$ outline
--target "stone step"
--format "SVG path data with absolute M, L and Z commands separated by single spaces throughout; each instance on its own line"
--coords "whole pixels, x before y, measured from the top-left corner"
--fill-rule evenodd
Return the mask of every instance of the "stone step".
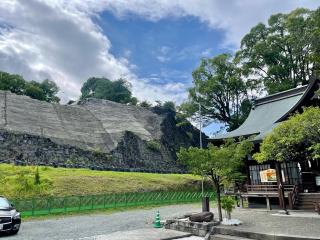
M 310 201 L 320 201 L 320 198 L 315 198 L 314 196 L 313 198 L 309 197 L 311 198 L 299 197 L 299 200 Z
M 300 206 L 314 206 L 314 204 L 312 203 L 302 203 L 300 202 L 295 205 Z
M 314 203 L 319 202 L 320 202 L 320 199 L 314 200 L 316 199 L 302 199 L 300 198 L 296 204 L 297 209 L 313 209 L 315 208 Z
M 320 195 L 299 195 L 299 198 L 308 199 L 320 199 Z
M 319 202 L 320 200 L 319 201 L 309 200 L 298 200 L 297 203 L 300 204 L 300 203 L 303 204 L 311 204 Z
M 299 196 L 320 196 L 320 193 L 299 193 Z
M 296 204 L 297 205 L 310 205 L 314 206 L 314 202 L 298 201 Z
M 296 209 L 299 210 L 313 210 L 316 208 L 313 206 L 308 206 L 300 205 L 296 205 Z
M 306 210 L 313 211 L 314 209 L 315 208 L 305 207 L 296 207 L 295 210 Z
M 316 202 L 320 202 L 320 199 L 299 199 L 298 202 L 312 203 Z
M 211 236 L 210 239 L 211 240 L 252 240 L 252 238 L 247 238 L 235 236 L 229 235 L 215 234 Z
M 301 195 L 303 196 L 299 195 L 299 199 L 316 199 L 320 200 L 320 195 L 312 196 L 314 195 Z
M 320 202 L 320 194 L 318 193 L 301 193 L 300 195 L 299 193 L 299 198 L 296 204 L 295 208 L 301 210 L 314 210 L 315 206 L 314 207 L 314 203 L 319 202 Z

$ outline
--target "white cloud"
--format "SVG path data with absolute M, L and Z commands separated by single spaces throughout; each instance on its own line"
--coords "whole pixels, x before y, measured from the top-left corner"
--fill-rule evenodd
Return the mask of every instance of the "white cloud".
M 297 1 L 289 0 L 230 0 L 226 1 L 216 0 L 164 0 L 102 0 L 98 1 L 90 0 L 77 0 L 78 6 L 84 9 L 90 8 L 93 11 L 98 11 L 107 10 L 111 11 L 120 18 L 125 18 L 131 14 L 136 14 L 152 21 L 157 21 L 164 18 L 171 17 L 183 17 L 192 16 L 207 24 L 211 28 L 224 30 L 225 34 L 225 46 L 235 47 L 239 45 L 239 41 L 250 28 L 259 22 L 265 22 L 271 14 L 290 11 L 298 7 L 304 7 L 313 9 L 319 6 L 319 1 L 311 0 L 301 0 Z
M 164 63 L 170 61 L 170 57 L 168 57 L 161 55 L 159 55 L 156 57 L 159 62 Z
M 167 46 L 161 46 L 156 52 L 152 52 L 156 55 L 156 59 L 160 62 L 163 63 L 167 62 L 171 60 L 170 54 L 171 48 Z
M 163 86 L 164 88 L 165 89 L 169 91 L 176 92 L 184 92 L 186 91 L 188 86 L 185 84 L 181 83 L 177 82 L 179 83 L 168 83 Z
M 150 101 L 171 99 L 177 101 L 179 96 L 168 94 L 162 89 L 147 83 L 142 79 L 140 79 L 132 72 L 137 67 L 129 62 L 130 52 L 126 51 L 123 57 L 119 58 L 114 57 L 110 52 L 111 43 L 98 26 L 90 19 L 94 13 L 91 8 L 85 9 L 77 5 L 77 1 L 47 1 L 43 2 L 34 0 L 1 0 L 0 5 L 0 62 L 1 70 L 21 74 L 27 79 L 41 80 L 46 78 L 53 79 L 59 86 L 62 91 L 60 94 L 64 101 L 79 96 L 82 83 L 91 76 L 103 76 L 112 79 L 123 77 L 131 81 L 133 94 L 142 100 L 146 99 Z
M 212 56 L 213 48 L 208 48 L 206 49 L 201 52 L 201 56 L 204 57 L 211 57 Z
M 132 53 L 132 51 L 128 49 L 125 49 L 123 53 L 124 58 L 128 59 L 129 58 L 131 57 Z
M 138 15 L 153 22 L 168 17 L 183 17 L 192 16 L 197 18 L 211 28 L 222 29 L 225 33 L 225 45 L 235 47 L 239 45 L 239 40 L 249 29 L 259 21 L 265 21 L 272 13 L 289 11 L 300 6 L 314 8 L 318 6 L 318 1 L 306 0 L 297 1 L 285 0 L 281 1 L 275 0 L 232 0 L 228 1 L 210 0 L 175 0 L 74 0 L 0 0 L 0 62 L 1 70 L 22 74 L 27 79 L 40 79 L 49 78 L 55 80 L 63 91 L 61 95 L 65 98 L 75 98 L 79 96 L 81 84 L 90 76 L 104 76 L 114 80 L 120 77 L 126 78 L 132 83 L 134 95 L 141 99 L 152 101 L 159 99 L 163 101 L 168 100 L 180 101 L 185 97 L 185 93 L 168 90 L 168 86 L 153 85 L 152 81 L 138 78 L 133 72 L 138 67 L 129 62 L 130 52 L 124 52 L 123 57 L 117 58 L 110 53 L 111 43 L 107 37 L 92 19 L 104 11 L 111 11 L 120 18 L 125 18 L 133 14 Z M 167 57 L 168 49 L 162 48 L 162 56 Z M 178 89 L 173 87 L 169 89 Z
M 0 2 L 0 16 L 4 17 L 0 21 L 8 24 L 13 27 L 0 35 L 0 64 L 3 71 L 16 72 L 23 74 L 28 79 L 40 79 L 47 78 L 54 79 L 64 92 L 63 96 L 74 97 L 78 96 L 82 82 L 90 76 L 99 75 L 108 77 L 112 79 L 122 76 L 130 76 L 131 74 L 127 62 L 118 60 L 108 52 L 111 46 L 107 37 L 102 34 L 100 30 L 91 20 L 88 15 L 78 11 L 72 12 L 60 5 L 49 5 L 32 0 L 10 1 L 13 5 L 8 12 L 6 2 Z

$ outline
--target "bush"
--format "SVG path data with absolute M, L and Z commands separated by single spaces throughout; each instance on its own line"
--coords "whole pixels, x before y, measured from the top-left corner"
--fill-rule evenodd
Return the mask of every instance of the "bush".
M 153 151 L 160 151 L 161 147 L 161 143 L 160 142 L 155 140 L 150 140 L 152 141 L 149 141 L 145 144 L 147 144 L 147 148 Z
M 40 185 L 41 184 L 40 177 L 39 169 L 40 168 L 36 167 L 36 171 L 34 177 L 34 184 L 36 185 Z
M 189 139 L 192 140 L 193 139 L 193 135 L 192 132 L 187 131 L 186 133 Z
M 231 219 L 231 214 L 232 210 L 236 207 L 235 206 L 236 203 L 233 197 L 231 196 L 224 196 L 221 200 L 221 205 L 222 209 L 224 209 L 226 213 L 226 217 L 229 219 Z

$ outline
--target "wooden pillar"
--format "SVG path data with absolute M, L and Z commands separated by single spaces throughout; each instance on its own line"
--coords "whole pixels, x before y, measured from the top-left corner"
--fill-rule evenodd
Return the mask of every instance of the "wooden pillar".
M 266 197 L 267 210 L 272 210 L 269 197 L 267 194 Z
M 207 196 L 203 197 L 202 198 L 202 212 L 210 212 L 209 201 L 209 197 Z
M 240 194 L 240 208 L 241 208 L 245 207 L 243 205 L 243 198 Z
M 293 210 L 292 194 L 290 191 L 288 194 L 288 199 L 289 209 Z
M 279 204 L 281 208 L 283 208 L 284 211 L 287 211 L 286 207 L 285 198 L 283 182 L 282 180 L 281 167 L 280 163 L 277 161 L 275 162 L 276 170 L 277 184 L 278 188 Z
M 245 165 L 247 178 L 247 184 L 250 185 L 252 184 L 251 180 L 250 169 L 250 162 L 249 158 L 248 158 Z

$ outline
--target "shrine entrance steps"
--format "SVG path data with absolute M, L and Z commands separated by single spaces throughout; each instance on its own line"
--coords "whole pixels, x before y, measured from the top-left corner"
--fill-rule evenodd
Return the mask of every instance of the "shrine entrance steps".
M 299 193 L 298 201 L 296 205 L 295 206 L 296 209 L 301 210 L 314 210 L 315 208 L 314 202 L 315 203 L 320 203 L 320 193 Z

